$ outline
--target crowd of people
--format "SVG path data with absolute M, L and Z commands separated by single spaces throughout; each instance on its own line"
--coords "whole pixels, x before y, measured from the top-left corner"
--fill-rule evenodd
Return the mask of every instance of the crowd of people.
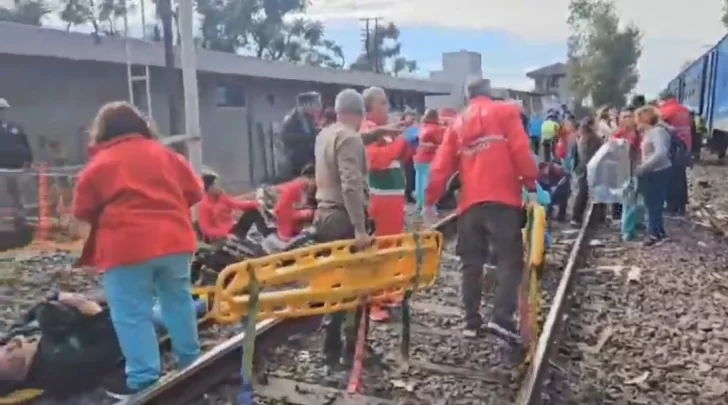
M 153 311 L 157 302 L 180 367 L 189 365 L 201 354 L 189 267 L 198 239 L 213 243 L 230 238 L 245 239 L 253 226 L 263 236 L 273 235 L 283 241 L 291 240 L 311 225 L 318 243 L 352 238 L 357 249 L 367 249 L 375 237 L 405 232 L 405 206 L 410 195 L 416 202 L 416 210 L 427 223 L 436 216 L 436 205 L 457 173 L 459 178 L 457 254 L 462 264 L 463 335 L 473 338 L 487 331 L 515 349 L 522 345 L 515 316 L 524 260 L 522 229 L 525 204 L 539 204 L 538 188 L 550 194 L 549 218 L 565 222 L 573 182 L 577 189 L 570 220 L 579 226 L 589 199 L 588 163 L 605 143 L 624 139 L 630 146 L 630 165 L 648 216 L 646 246 L 661 243 L 667 237 L 662 216 L 666 203 L 669 214 L 684 215 L 687 204 L 686 172 L 700 134 L 690 112 L 667 93 L 658 107 L 637 99 L 624 109 L 604 108 L 578 121 L 565 109 L 548 112 L 543 120 L 525 118 L 520 105 L 491 98 L 487 81 L 474 80 L 467 84 L 468 105 L 459 113 L 427 110 L 420 121 L 410 112 L 392 123 L 386 91 L 373 86 L 360 93 L 350 88 L 337 94 L 333 108 L 322 114 L 319 93 L 300 94 L 297 108 L 284 120 L 283 135 L 292 174 L 280 187 L 275 209 L 275 227 L 269 227 L 260 211 L 260 202 L 233 199 L 221 189 L 215 173 L 196 174 L 184 158 L 159 143 L 152 125 L 132 106 L 125 102 L 110 103 L 100 110 L 91 127 L 90 161 L 80 174 L 74 194 L 72 215 L 91 226 L 78 264 L 99 275 L 122 352 L 126 360 L 126 379 L 107 388 L 118 399 L 150 386 L 160 379 L 161 365 Z M 342 332 L 345 314 L 332 314 L 325 327 L 324 351 L 327 364 L 351 363 L 358 333 L 350 328 Z M 484 328 L 480 312 L 484 266 L 492 263 L 497 280 L 493 315 Z M 366 306 L 357 312 L 357 319 L 387 321 L 389 307 Z M 633 206 L 626 202 L 608 207 L 599 204 L 597 217 L 604 221 L 609 209 L 614 219 Z M 199 222 L 193 223 L 189 209 L 198 206 Z M 413 168 L 409 182 L 406 167 L 410 162 Z

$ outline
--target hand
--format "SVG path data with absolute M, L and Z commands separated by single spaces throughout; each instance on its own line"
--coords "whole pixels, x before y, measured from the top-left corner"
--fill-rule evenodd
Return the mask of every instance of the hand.
M 373 241 L 373 238 L 369 235 L 370 234 L 357 232 L 355 235 L 355 246 L 359 251 L 366 249 L 372 245 Z

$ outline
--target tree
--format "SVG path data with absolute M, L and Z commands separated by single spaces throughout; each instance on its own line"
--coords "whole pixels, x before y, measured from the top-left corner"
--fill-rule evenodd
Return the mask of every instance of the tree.
M 11 8 L 0 7 L 0 21 L 7 21 L 30 25 L 41 26 L 43 17 L 50 13 L 51 10 L 44 0 L 16 0 Z
M 66 24 L 66 30 L 69 31 L 75 26 L 89 24 L 93 27 L 96 38 L 101 34 L 112 36 L 117 35 L 121 33 L 118 21 L 132 11 L 134 6 L 130 1 L 122 0 L 63 0 L 61 4 L 60 17 Z
M 364 42 L 364 47 L 363 51 L 351 65 L 349 69 L 363 71 L 370 71 L 397 76 L 404 71 L 412 72 L 418 69 L 416 61 L 407 59 L 400 56 L 402 44 L 399 42 L 400 30 L 395 24 L 391 22 L 384 26 L 376 26 L 367 32 Z
M 247 52 L 261 59 L 280 60 L 341 69 L 345 63 L 342 49 L 334 42 L 325 38 L 324 26 L 319 22 L 301 18 L 290 20 L 287 16 L 305 11 L 308 2 L 304 0 L 239 0 L 233 1 L 197 0 L 197 9 L 202 18 L 201 24 L 202 44 L 204 48 L 232 53 Z
M 637 63 L 641 54 L 641 31 L 632 23 L 620 28 L 620 21 L 612 0 L 571 0 L 569 8 L 570 14 L 568 20 L 571 30 L 568 42 L 568 75 L 571 89 L 579 100 L 590 97 L 595 106 L 608 105 L 619 107 L 624 106 L 626 95 L 633 90 L 639 79 Z

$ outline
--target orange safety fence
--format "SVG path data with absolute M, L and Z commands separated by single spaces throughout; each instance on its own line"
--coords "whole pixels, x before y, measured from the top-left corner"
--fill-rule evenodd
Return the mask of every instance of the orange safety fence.
M 28 168 L 18 170 L 8 169 L 0 169 L 0 230 L 4 243 L 0 246 L 0 250 L 30 249 L 35 250 L 80 250 L 88 227 L 75 220 L 71 214 L 73 191 L 77 176 L 83 166 L 71 166 L 51 167 L 41 163 Z

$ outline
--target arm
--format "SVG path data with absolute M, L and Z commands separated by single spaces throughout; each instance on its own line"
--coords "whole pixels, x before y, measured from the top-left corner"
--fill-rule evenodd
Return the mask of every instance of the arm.
M 338 147 L 336 152 L 336 156 L 343 196 L 343 201 L 351 222 L 356 232 L 360 234 L 366 233 L 365 218 L 365 212 L 366 202 L 364 186 L 366 181 L 362 168 L 364 167 L 363 144 L 358 134 L 356 137 L 349 137 L 343 140 Z
M 654 150 L 651 156 L 641 164 L 638 170 L 642 173 L 652 171 L 661 163 L 669 159 L 669 144 L 671 135 L 664 128 L 657 128 L 652 131 L 658 131 L 645 136 L 652 136 L 652 143 Z
M 213 239 L 219 239 L 227 236 L 230 230 L 220 226 L 216 222 L 212 206 L 207 203 L 202 203 L 199 208 L 198 215 L 198 223 L 200 230 L 204 236 Z
M 247 211 L 254 210 L 258 209 L 258 204 L 256 201 L 246 200 L 237 200 L 233 198 L 226 194 L 224 194 L 220 197 L 226 205 L 226 206 L 234 210 Z
M 277 220 L 282 223 L 300 222 L 311 219 L 313 215 L 313 210 L 298 210 L 295 206 L 299 201 L 301 199 L 304 188 L 304 183 L 300 181 L 297 181 L 281 189 L 277 202 L 274 208 L 274 214 Z
M 98 177 L 96 165 L 91 164 L 81 172 L 79 179 L 74 190 L 74 195 L 72 205 L 72 215 L 81 221 L 88 223 L 92 223 L 96 220 L 98 215 L 101 210 L 101 205 L 100 198 L 94 184 L 94 178 Z
M 406 140 L 400 136 L 395 138 L 392 142 L 386 145 L 379 145 L 375 144 L 367 146 L 366 150 L 367 162 L 369 170 L 374 171 L 388 169 L 391 163 L 402 158 L 407 145 Z
M 459 165 L 458 140 L 458 135 L 452 124 L 445 133 L 442 144 L 437 149 L 431 165 L 430 179 L 426 189 L 426 205 L 431 206 L 437 203 L 444 193 L 446 184 Z
M 174 165 L 176 165 L 178 176 L 178 183 L 181 187 L 183 196 L 187 202 L 188 206 L 191 207 L 200 202 L 203 196 L 203 185 L 201 179 L 196 174 L 187 161 L 183 156 L 175 152 L 169 151 L 170 155 Z
M 577 171 L 582 172 L 586 171 L 586 168 L 589 158 L 587 155 L 588 151 L 588 142 L 585 135 L 581 135 L 583 136 L 578 140 L 577 145 L 577 152 L 578 160 Z
M 536 190 L 536 182 L 538 170 L 530 149 L 529 138 L 524 129 L 518 113 L 513 110 L 509 109 L 505 117 L 505 134 L 511 159 L 514 165 L 515 171 L 520 178 L 523 187 L 532 192 Z

